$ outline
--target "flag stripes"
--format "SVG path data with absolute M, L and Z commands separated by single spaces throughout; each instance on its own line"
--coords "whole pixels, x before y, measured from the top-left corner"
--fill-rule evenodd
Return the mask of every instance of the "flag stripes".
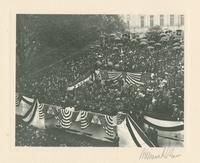
M 140 83 L 141 75 L 141 74 L 134 75 L 136 74 L 133 73 L 127 73 L 126 78 L 126 82 L 129 84 L 143 85 L 145 83 L 141 82 Z
M 128 120 L 128 124 L 129 122 L 131 129 L 132 127 L 132 131 L 137 139 L 139 143 L 142 147 L 149 147 L 147 146 L 151 147 L 155 147 L 155 145 L 150 141 L 146 135 L 142 130 L 137 124 L 130 116 L 129 114 L 127 118 Z
M 60 109 L 61 115 L 62 116 L 60 122 L 61 127 L 66 128 L 70 128 L 72 123 L 71 117 L 72 119 L 73 112 L 66 109 Z
M 108 79 L 111 80 L 116 80 L 121 77 L 122 77 L 122 73 L 120 72 L 113 72 L 115 71 L 111 72 L 113 71 L 108 71 Z
M 90 113 L 85 111 L 81 111 L 81 122 L 80 120 L 81 124 L 81 129 L 83 129 L 87 128 L 90 124 L 93 117 L 94 116 Z
M 148 116 L 144 116 L 144 123 L 145 123 L 156 128 L 160 130 L 167 131 L 177 131 L 182 130 L 184 129 L 184 125 L 183 121 L 174 121 L 166 120 L 162 120 Z
M 141 147 L 141 146 L 134 134 L 130 124 L 127 118 L 126 119 L 126 125 L 133 140 L 133 145 L 134 143 L 137 147 Z
M 111 117 L 107 115 L 99 115 L 98 117 L 101 123 L 104 130 L 105 130 L 106 134 L 112 137 L 116 136 L 115 135 L 115 126 L 113 125 L 113 121 Z
M 34 103 L 28 112 L 23 116 L 23 121 L 27 122 L 28 123 L 32 122 L 33 119 L 36 113 L 37 109 L 37 104 L 36 99 Z
M 18 93 L 16 93 L 16 97 L 15 102 L 16 100 L 16 106 L 19 106 L 20 104 L 20 97 Z
M 117 116 L 117 125 L 119 125 L 123 122 L 126 117 L 126 114 L 120 113 L 118 113 Z
M 131 122 L 130 121 L 130 120 L 127 116 L 127 120 L 130 125 L 130 127 L 134 135 L 141 147 L 149 147 L 148 143 L 147 145 L 146 142 L 143 140 L 145 139 L 141 137 L 138 132 L 137 128 L 134 128 Z
M 44 104 L 43 103 L 41 104 L 38 103 L 39 115 L 39 119 L 43 119 L 45 115 L 44 114 L 43 110 L 44 108 Z
M 27 103 L 27 104 L 32 105 L 34 101 L 34 99 L 28 97 L 22 96 L 21 99 L 22 100 Z

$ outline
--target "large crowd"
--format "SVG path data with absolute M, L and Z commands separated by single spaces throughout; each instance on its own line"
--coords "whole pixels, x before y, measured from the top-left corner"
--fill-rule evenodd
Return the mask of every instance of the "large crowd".
M 184 111 L 184 41 L 182 31 L 166 31 L 160 30 L 153 33 L 148 32 L 142 35 L 129 33 L 123 34 L 120 33 L 110 34 L 101 33 L 99 40 L 94 43 L 81 55 L 64 60 L 46 69 L 38 74 L 21 76 L 17 77 L 17 91 L 22 94 L 31 97 L 36 97 L 42 102 L 65 107 L 68 106 L 73 106 L 78 110 L 86 110 L 108 114 L 110 115 L 115 114 L 119 111 L 128 112 L 136 111 L 140 112 L 143 111 L 154 114 L 161 114 L 178 119 L 183 119 Z M 81 86 L 69 92 L 67 88 L 77 81 L 86 76 L 87 74 L 94 73 L 96 69 L 108 70 L 112 70 L 145 74 L 149 73 L 151 77 L 146 80 L 144 85 L 139 86 L 133 85 L 125 85 L 120 80 L 117 84 L 96 78 L 85 83 Z

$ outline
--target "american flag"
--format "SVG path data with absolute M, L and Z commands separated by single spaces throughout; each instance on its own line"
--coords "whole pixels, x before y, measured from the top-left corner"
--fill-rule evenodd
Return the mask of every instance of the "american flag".
M 131 73 L 127 72 L 126 75 L 126 82 L 131 85 L 138 85 L 136 86 L 141 85 L 145 85 L 143 84 L 145 83 L 141 82 L 141 78 L 142 74 L 140 73 Z
M 70 111 L 65 108 L 66 109 L 60 109 L 61 116 L 60 119 L 60 123 L 61 127 L 66 128 L 70 128 L 72 123 L 72 121 L 73 111 Z
M 104 115 L 99 115 L 98 117 L 101 123 L 101 124 L 103 127 L 107 135 L 110 135 L 108 136 L 114 137 L 116 132 L 116 125 L 114 121 L 114 118 L 112 116 Z
M 122 76 L 122 72 L 112 71 L 108 71 L 108 79 L 111 80 L 115 81 L 121 78 Z
M 20 97 L 18 93 L 16 93 L 16 106 L 19 106 L 20 102 Z
M 81 124 L 81 129 L 86 129 L 91 123 L 92 117 L 93 119 L 93 114 L 85 111 L 81 111 L 80 115 L 81 113 L 81 122 L 80 120 Z
M 112 71 L 100 70 L 101 79 L 104 80 L 117 80 L 122 77 L 122 72 Z
M 44 113 L 43 108 L 44 110 L 44 104 L 43 103 L 41 104 L 40 105 L 38 101 L 39 116 L 39 119 L 44 119 L 44 115 L 45 117 Z
M 141 81 L 142 74 L 140 73 L 135 73 L 125 72 L 111 71 L 102 70 L 100 71 L 101 77 L 101 79 L 111 81 L 115 83 L 116 83 L 120 80 L 118 79 L 124 79 L 127 84 L 130 85 L 135 85 L 139 86 L 140 85 L 144 85 L 144 82 Z
M 117 116 L 117 125 L 119 125 L 125 120 L 126 116 L 126 114 L 124 113 L 118 113 Z

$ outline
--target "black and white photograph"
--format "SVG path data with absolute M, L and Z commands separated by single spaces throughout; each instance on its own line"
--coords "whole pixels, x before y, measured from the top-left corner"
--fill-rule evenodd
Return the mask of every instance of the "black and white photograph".
M 16 104 L 15 111 L 15 146 L 42 147 L 141 147 L 184 147 L 184 44 L 185 15 L 183 13 L 177 14 L 161 14 L 63 14 L 16 14 L 16 71 L 15 100 Z

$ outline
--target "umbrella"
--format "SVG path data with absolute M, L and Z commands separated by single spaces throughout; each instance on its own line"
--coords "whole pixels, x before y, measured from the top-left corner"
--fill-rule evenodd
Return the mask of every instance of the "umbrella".
M 150 46 L 146 47 L 149 49 L 154 49 L 154 47 Z
M 117 35 L 113 34 L 110 34 L 110 37 L 115 37 Z
M 180 37 L 176 37 L 172 40 L 176 41 L 180 41 L 182 39 Z
M 180 46 L 180 43 L 176 42 L 172 45 L 175 46 Z
M 139 44 L 143 46 L 146 45 L 148 44 L 145 42 L 142 42 Z
M 175 46 L 174 48 L 173 46 L 173 50 L 177 50 L 181 48 L 179 46 Z
M 121 53 L 120 55 L 121 57 L 124 56 L 124 53 Z
M 113 63 L 109 61 L 108 64 L 108 66 L 113 66 Z
M 162 37 L 160 41 L 163 42 L 164 42 L 168 41 L 168 37 Z
M 156 43 L 155 46 L 161 46 L 161 44 L 160 43 Z
M 100 65 L 103 64 L 99 61 L 95 62 L 98 64 L 96 65 Z
M 147 42 L 149 40 L 145 39 L 142 39 L 139 41 L 143 42 Z
M 132 39 L 132 40 L 130 41 L 134 43 L 138 41 L 136 39 Z
M 141 36 L 140 39 L 146 39 L 148 37 L 144 36 Z
M 97 48 L 101 47 L 101 46 L 97 44 L 96 47 L 99 47 Z
M 117 38 L 116 36 L 115 41 L 120 41 L 121 40 L 118 36 Z
M 166 36 L 166 34 L 164 33 L 160 33 L 161 38 L 162 37 Z
M 113 50 L 118 50 L 118 47 L 113 47 Z
M 118 43 L 117 46 L 123 46 L 123 44 L 122 43 Z

